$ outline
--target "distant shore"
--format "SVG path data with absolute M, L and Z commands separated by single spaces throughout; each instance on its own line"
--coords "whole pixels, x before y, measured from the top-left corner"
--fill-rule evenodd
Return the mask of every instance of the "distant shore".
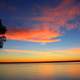
M 69 60 L 67 61 L 43 61 L 31 62 L 0 62 L 0 64 L 18 64 L 31 63 L 61 63 L 74 62 L 80 62 L 80 60 Z

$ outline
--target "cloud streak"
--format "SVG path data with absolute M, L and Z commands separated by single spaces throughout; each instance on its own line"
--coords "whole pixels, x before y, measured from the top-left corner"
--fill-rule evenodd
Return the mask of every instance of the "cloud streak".
M 51 50 L 47 51 L 41 51 L 29 50 L 20 50 L 12 49 L 8 49 L 0 50 L 1 51 L 6 52 L 10 52 L 23 53 L 35 53 L 33 54 L 38 53 L 36 54 L 41 53 L 49 53 L 50 56 L 50 52 L 51 53 L 55 54 L 58 53 L 71 54 L 80 54 L 80 48 L 73 48 L 69 49 L 59 50 L 55 50 L 49 51 Z
M 8 31 L 8 33 L 6 35 L 8 39 L 17 40 L 29 41 L 33 42 L 44 43 L 54 42 L 58 42 L 62 40 L 58 39 L 59 36 L 63 36 L 62 35 L 59 31 L 56 31 L 56 29 L 53 29 L 49 28 L 49 26 L 45 24 L 40 24 L 42 25 L 35 25 L 35 28 L 33 29 L 29 28 L 31 29 L 25 29 L 27 28 L 23 29 L 16 29 L 12 30 L 14 29 Z
M 2 54 L 5 53 L 5 56 L 3 55 L 0 56 L 0 62 L 6 62 L 4 61 L 8 62 L 7 61 L 9 62 L 14 61 L 18 62 L 17 61 L 23 62 L 24 60 L 24 62 L 39 61 L 55 61 L 59 60 L 57 61 L 61 60 L 65 61 L 63 60 L 80 60 L 80 48 L 74 48 L 72 49 L 59 50 L 47 51 L 43 51 L 29 50 L 18 50 L 10 49 L 0 50 L 0 51 Z

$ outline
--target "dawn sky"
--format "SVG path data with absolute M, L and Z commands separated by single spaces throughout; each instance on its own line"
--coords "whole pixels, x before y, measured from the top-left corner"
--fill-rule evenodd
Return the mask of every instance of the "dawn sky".
M 9 61 L 37 61 L 58 60 L 80 60 L 80 0 L 0 0 L 0 19 L 2 19 L 3 23 L 7 28 L 8 30 L 6 34 L 7 40 L 5 44 L 4 43 L 4 48 L 0 50 L 0 62 Z

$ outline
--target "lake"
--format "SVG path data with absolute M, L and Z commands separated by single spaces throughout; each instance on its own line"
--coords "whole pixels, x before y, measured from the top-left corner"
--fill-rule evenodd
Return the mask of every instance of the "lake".
M 32 63 L 18 64 L 0 64 L 0 80 L 80 80 L 80 62 L 71 62 L 69 63 Z

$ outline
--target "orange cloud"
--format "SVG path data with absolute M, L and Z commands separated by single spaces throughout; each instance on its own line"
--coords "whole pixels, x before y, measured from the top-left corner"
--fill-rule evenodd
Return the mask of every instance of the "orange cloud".
M 35 25 L 36 28 L 32 29 L 22 29 L 24 30 L 20 29 L 9 30 L 6 35 L 8 39 L 17 40 L 29 41 L 34 42 L 39 42 L 44 43 L 53 42 L 57 42 L 61 40 L 57 38 L 60 36 L 62 36 L 62 34 L 60 32 L 53 29 L 51 31 L 51 27 L 50 29 L 49 26 L 45 24 L 42 24 L 42 26 L 36 25 L 38 26 Z

